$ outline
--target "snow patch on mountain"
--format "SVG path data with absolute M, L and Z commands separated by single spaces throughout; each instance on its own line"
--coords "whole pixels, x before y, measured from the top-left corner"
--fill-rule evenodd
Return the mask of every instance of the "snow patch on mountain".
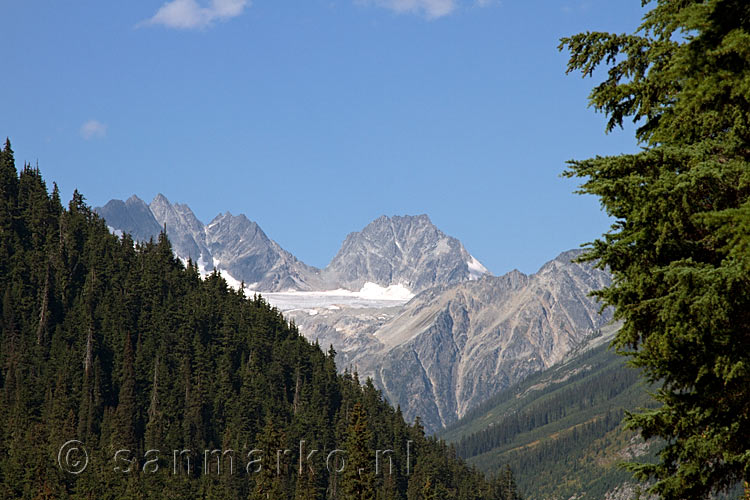
M 228 285 L 238 291 L 242 286 L 242 282 L 236 279 L 232 276 L 224 269 L 218 269 L 219 273 L 222 277 L 226 281 Z M 247 289 L 247 287 L 244 288 Z
M 391 285 L 384 287 L 372 282 L 366 282 L 359 292 L 353 292 L 354 294 L 364 298 L 375 300 L 386 300 L 407 301 L 411 299 L 414 295 L 408 288 L 401 284 Z
M 487 274 L 490 274 L 488 270 L 473 256 L 470 255 L 470 258 L 467 264 L 469 271 L 469 280 L 474 280 L 478 279 Z

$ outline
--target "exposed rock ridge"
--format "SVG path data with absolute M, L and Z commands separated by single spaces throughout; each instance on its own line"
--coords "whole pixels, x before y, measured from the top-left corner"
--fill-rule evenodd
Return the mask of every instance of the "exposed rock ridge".
M 370 376 L 393 404 L 400 404 L 408 418 L 420 416 L 427 429 L 434 431 L 464 415 L 468 410 L 505 387 L 524 378 L 529 374 L 549 367 L 563 360 L 568 353 L 595 337 L 596 331 L 611 321 L 610 311 L 600 316 L 599 305 L 588 293 L 611 283 L 609 274 L 590 265 L 571 262 L 581 251 L 564 253 L 546 264 L 536 274 L 526 275 L 516 270 L 501 276 L 434 287 L 421 292 L 408 303 L 377 324 L 361 340 L 355 332 L 343 332 L 336 329 L 345 316 L 339 311 L 313 316 L 291 314 L 304 331 L 316 332 L 311 335 L 325 345 L 332 343 L 347 364 L 357 368 L 362 378 Z M 333 328 L 321 327 L 327 321 Z

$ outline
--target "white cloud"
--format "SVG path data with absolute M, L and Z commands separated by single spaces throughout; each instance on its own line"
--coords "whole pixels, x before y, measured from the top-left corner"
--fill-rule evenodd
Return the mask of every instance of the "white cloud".
M 371 3 L 392 10 L 399 13 L 416 13 L 423 14 L 429 18 L 438 18 L 449 14 L 454 11 L 457 5 L 457 0 L 371 0 L 367 3 Z
M 217 21 L 224 21 L 240 15 L 250 4 L 250 0 L 210 0 L 208 6 L 203 6 L 195 0 L 170 0 L 161 6 L 154 16 L 144 21 L 140 25 L 150 25 L 159 24 L 170 28 L 187 29 L 205 28 Z
M 107 126 L 101 122 L 94 119 L 90 119 L 83 124 L 80 129 L 80 133 L 83 138 L 87 140 L 97 138 L 101 138 L 105 136 L 107 131 Z

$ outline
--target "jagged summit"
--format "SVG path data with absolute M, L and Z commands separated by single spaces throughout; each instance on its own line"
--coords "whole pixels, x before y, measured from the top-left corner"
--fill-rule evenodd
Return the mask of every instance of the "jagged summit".
M 460 241 L 443 233 L 431 221 L 426 214 L 414 216 L 382 216 L 369 223 L 362 231 L 350 233 L 346 238 L 340 250 L 325 270 L 327 275 L 351 289 L 356 289 L 368 281 L 383 286 L 402 285 L 416 292 L 437 285 L 475 279 L 488 272 L 463 246 Z
M 129 233 L 138 241 L 147 241 L 152 238 L 156 238 L 161 230 L 161 226 L 154 217 L 148 205 L 142 200 L 135 195 L 133 195 L 125 201 L 119 200 L 110 200 L 105 206 L 96 208 L 95 211 L 106 220 L 111 229 Z
M 137 240 L 146 240 L 157 235 L 165 227 L 176 255 L 186 261 L 190 259 L 197 263 L 203 273 L 217 268 L 230 281 L 243 281 L 257 290 L 274 291 L 291 289 L 308 290 L 314 285 L 319 285 L 318 270 L 302 263 L 272 240 L 263 232 L 259 225 L 242 214 L 236 216 L 228 212 L 217 215 L 207 226 L 199 220 L 187 204 L 173 203 L 163 194 L 159 192 L 148 206 L 135 195 L 126 202 L 114 199 L 97 211 L 105 218 L 112 229 L 132 233 Z
M 169 205 L 170 203 L 169 201 L 164 194 L 160 193 L 157 193 L 153 199 L 151 203 L 154 204 L 165 204 Z M 131 196 L 134 197 L 138 197 L 135 195 Z
M 213 268 L 210 264 L 212 261 L 211 254 L 205 242 L 203 225 L 187 205 L 173 204 L 161 193 L 156 195 L 149 206 L 151 211 L 161 227 L 166 227 L 166 232 L 172 243 L 175 253 L 184 260 L 190 259 L 206 270 Z
M 299 290 L 308 290 L 318 283 L 318 270 L 301 262 L 266 235 L 259 225 L 242 214 L 236 216 L 226 212 L 215 217 L 205 228 L 205 237 L 212 254 L 214 263 L 233 277 L 244 281 L 256 290 L 275 291 L 292 289 Z

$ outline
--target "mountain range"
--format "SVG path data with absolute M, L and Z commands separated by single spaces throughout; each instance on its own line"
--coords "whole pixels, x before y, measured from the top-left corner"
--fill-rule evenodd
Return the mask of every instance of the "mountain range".
M 393 404 L 399 404 L 408 419 L 420 418 L 427 431 L 434 432 L 462 417 L 472 408 L 503 389 L 557 363 L 584 344 L 612 318 L 608 311 L 600 315 L 599 306 L 589 293 L 610 283 L 610 274 L 589 264 L 573 263 L 580 251 L 566 251 L 529 276 L 516 270 L 501 276 L 493 276 L 458 240 L 440 231 L 426 215 L 379 217 L 357 232 L 351 232 L 327 267 L 320 269 L 307 265 L 277 244 L 255 223 L 244 215 L 220 214 L 204 225 L 185 204 L 170 203 L 161 193 L 148 205 L 135 195 L 126 201 L 114 200 L 96 209 L 113 232 L 128 232 L 137 240 L 149 240 L 165 228 L 178 258 L 195 262 L 203 274 L 216 269 L 231 283 L 259 293 L 293 319 L 304 335 L 336 350 L 339 370 L 356 370 L 361 377 L 369 377 Z
M 427 215 L 381 217 L 370 223 L 360 232 L 349 233 L 337 254 L 323 270 L 305 264 L 268 237 L 259 226 L 244 215 L 220 214 L 207 224 L 200 222 L 187 204 L 171 203 L 164 195 L 158 194 L 149 205 L 135 195 L 126 201 L 112 200 L 102 207 L 96 207 L 96 212 L 106 220 L 111 230 L 130 233 L 138 242 L 154 238 L 165 228 L 177 257 L 195 262 L 204 273 L 216 269 L 235 281 L 245 283 L 248 288 L 262 292 L 334 290 L 339 288 L 355 291 L 370 283 L 384 287 L 399 285 L 414 293 L 436 285 L 478 278 L 490 272 L 464 248 L 460 241 L 445 234 L 434 226 Z

